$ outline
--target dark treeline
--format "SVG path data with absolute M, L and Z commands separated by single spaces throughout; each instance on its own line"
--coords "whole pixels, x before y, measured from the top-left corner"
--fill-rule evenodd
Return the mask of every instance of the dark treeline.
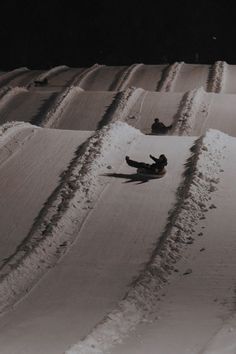
M 186 0 L 171 2 L 156 1 L 152 2 L 146 1 L 127 2 L 117 1 L 79 1 L 75 2 L 62 0 L 58 1 L 30 0 L 25 1 L 13 0 L 1 2 L 1 14 L 2 19 L 0 35 L 1 45 L 0 69 L 7 70 L 22 66 L 26 66 L 32 69 L 49 68 L 56 65 L 65 64 L 72 67 L 87 66 L 97 63 L 112 65 L 127 65 L 140 62 L 148 64 L 169 63 L 176 61 L 182 61 L 194 63 L 212 63 L 217 60 L 224 60 L 230 63 L 236 63 L 236 52 L 234 48 L 236 33 L 236 27 L 234 23 L 234 15 L 230 1 L 221 3 L 212 0 L 208 1 L 199 0 L 198 2 Z

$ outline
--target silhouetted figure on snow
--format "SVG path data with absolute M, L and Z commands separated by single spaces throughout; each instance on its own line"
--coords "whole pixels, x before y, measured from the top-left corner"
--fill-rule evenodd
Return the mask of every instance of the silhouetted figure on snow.
M 126 161 L 129 166 L 134 167 L 139 169 L 143 169 L 147 172 L 145 173 L 155 174 L 159 174 L 163 172 L 165 167 L 167 164 L 167 159 L 165 155 L 163 154 L 162 154 L 157 158 L 151 155 L 148 156 L 155 162 L 151 164 L 149 164 L 142 162 L 138 162 L 130 159 L 129 156 L 126 156 Z
M 151 130 L 153 134 L 162 135 L 162 134 L 166 134 L 172 127 L 172 125 L 168 126 L 166 126 L 161 122 L 160 122 L 158 118 L 155 118 L 154 122 L 151 127 Z

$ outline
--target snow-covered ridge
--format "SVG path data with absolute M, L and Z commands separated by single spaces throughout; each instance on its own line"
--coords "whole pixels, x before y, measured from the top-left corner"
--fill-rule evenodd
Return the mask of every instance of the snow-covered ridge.
M 62 71 L 64 71 L 68 69 L 68 66 L 64 65 L 59 65 L 61 66 L 57 66 L 39 75 L 35 80 L 36 81 L 42 81 L 48 78 L 53 75 L 57 74 Z
M 140 88 L 131 87 L 123 91 L 118 92 L 115 96 L 110 106 L 108 107 L 101 120 L 98 127 L 101 128 L 110 122 L 114 122 L 118 120 L 124 121 L 128 115 L 129 112 L 136 102 L 140 96 L 144 94 L 145 92 L 144 90 Z
M 184 178 L 182 183 L 179 187 L 177 193 L 176 203 L 169 216 L 169 219 L 159 243 L 154 251 L 149 263 L 136 281 L 124 300 L 120 302 L 118 308 L 107 315 L 102 322 L 98 324 L 90 334 L 85 338 L 66 352 L 66 354 L 104 354 L 113 346 L 120 341 L 142 321 L 145 321 L 155 305 L 159 296 L 159 290 L 164 287 L 169 276 L 175 268 L 176 261 L 181 257 L 180 252 L 182 248 L 186 247 L 194 231 L 195 226 L 209 208 L 211 193 L 215 191 L 219 178 L 221 163 L 223 158 L 226 135 L 214 130 L 210 130 L 205 136 L 196 140 L 192 149 L 192 154 L 187 162 Z
M 208 85 L 207 90 L 210 92 L 218 93 L 223 91 L 226 78 L 227 63 L 223 61 L 217 61 L 212 67 L 210 71 L 208 81 Z
M 90 74 L 91 74 L 98 69 L 104 66 L 105 65 L 101 65 L 96 63 L 95 64 L 87 69 L 86 69 L 78 76 L 75 79 L 72 83 L 72 85 L 80 87 Z
M 18 68 L 6 73 L 0 76 L 0 84 L 1 86 L 2 82 L 5 82 L 5 80 L 9 80 L 22 73 L 29 71 L 29 69 L 25 67 L 20 67 L 22 68 Z
M 72 98 L 84 90 L 80 88 L 74 86 L 70 86 L 65 89 L 58 95 L 55 103 L 48 111 L 46 115 L 43 119 L 41 126 L 44 127 L 56 127 L 57 123 L 66 107 L 69 103 Z
M 132 141 L 142 133 L 123 122 L 116 122 L 105 127 L 94 134 L 86 143 L 79 147 L 67 170 L 62 174 L 60 184 L 45 204 L 27 237 L 12 256 L 7 259 L 0 270 L 0 311 L 2 312 L 26 294 L 48 269 L 53 266 L 64 253 L 74 240 L 83 221 L 90 209 L 90 206 L 105 187 L 104 180 L 102 183 L 99 176 L 107 172 L 107 166 L 123 162 L 124 157 Z
M 198 111 L 203 98 L 205 92 L 203 88 L 201 87 L 202 88 L 192 90 L 184 94 L 182 101 L 181 100 L 179 111 L 177 112 L 176 119 L 176 123 L 174 123 L 174 127 L 172 129 L 173 133 L 177 135 L 191 135 L 194 126 L 196 115 Z
M 132 76 L 143 64 L 141 63 L 139 64 L 134 64 L 128 67 L 124 72 L 119 80 L 117 85 L 115 89 L 116 91 L 120 91 L 125 89 L 127 86 L 129 81 Z
M 32 126 L 31 124 L 22 122 L 8 122 L 1 126 L 0 127 L 0 165 L 4 163 L 7 159 L 15 153 L 18 149 L 20 147 L 32 136 L 37 128 Z
M 176 62 L 168 67 L 168 68 L 164 70 L 163 75 L 159 83 L 158 84 L 157 91 L 165 92 L 169 92 L 172 91 L 174 84 L 179 73 L 181 69 L 184 64 L 184 62 Z
M 0 97 L 0 110 L 14 98 L 15 96 L 24 92 L 28 92 L 28 90 L 26 88 L 22 87 L 14 87 L 12 88 L 11 87 L 1 90 Z

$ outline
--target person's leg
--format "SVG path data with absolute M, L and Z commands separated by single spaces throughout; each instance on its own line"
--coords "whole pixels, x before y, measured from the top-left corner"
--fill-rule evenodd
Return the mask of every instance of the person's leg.
M 139 162 L 132 160 L 127 156 L 126 157 L 126 161 L 129 166 L 137 168 L 147 168 L 147 164 L 143 163 L 144 162 Z

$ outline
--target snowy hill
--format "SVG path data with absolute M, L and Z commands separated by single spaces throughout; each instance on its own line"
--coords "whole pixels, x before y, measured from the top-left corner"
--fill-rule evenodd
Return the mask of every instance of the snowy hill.
M 0 154 L 0 231 L 0 346 L 2 354 L 43 354 L 47 353 L 88 354 L 130 354 L 235 353 L 236 348 L 232 334 L 236 329 L 234 314 L 235 266 L 235 219 L 236 197 L 233 184 L 235 174 L 236 120 L 234 66 L 217 61 L 213 66 L 176 63 L 168 66 L 135 64 L 129 67 L 110 67 L 96 64 L 89 68 L 72 68 L 62 65 L 46 71 L 32 71 L 22 67 L 0 75 Z M 158 179 L 138 175 L 124 160 L 127 155 L 134 160 L 151 163 L 150 154 L 157 156 L 164 154 L 168 157 L 167 174 Z M 151 135 L 150 127 L 157 116 L 166 125 L 173 124 L 168 136 Z

